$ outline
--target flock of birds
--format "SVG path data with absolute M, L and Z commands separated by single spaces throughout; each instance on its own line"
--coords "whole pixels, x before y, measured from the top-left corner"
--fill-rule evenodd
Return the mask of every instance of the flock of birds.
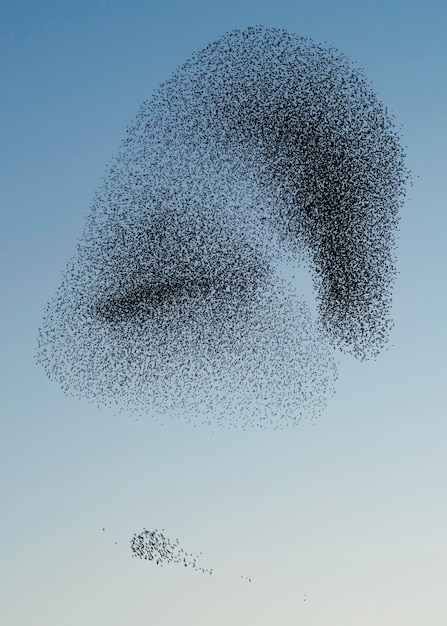
M 387 341 L 395 266 L 395 232 L 408 174 L 394 124 L 358 69 L 353 68 L 340 53 L 284 31 L 259 27 L 231 32 L 192 57 L 141 108 L 95 196 L 82 239 L 45 314 L 38 341 L 38 360 L 65 391 L 140 414 L 175 415 L 197 422 L 231 427 L 296 425 L 301 417 L 316 418 L 325 406 L 337 376 L 334 346 L 363 359 L 376 355 Z M 313 316 L 297 285 L 283 278 L 278 268 L 286 264 L 305 267 L 312 273 L 318 313 Z
M 196 556 L 186 553 L 179 545 L 179 540 L 172 541 L 164 535 L 164 529 L 160 530 L 155 529 L 151 530 L 143 529 L 139 534 L 135 534 L 131 541 L 131 546 L 132 556 L 142 559 L 153 561 L 158 565 L 163 566 L 163 564 L 173 563 L 180 564 L 198 571 L 212 575 L 214 570 L 200 567 L 197 563 L 202 553 Z
M 245 428 L 295 426 L 303 416 L 314 420 L 323 410 L 337 378 L 336 347 L 361 359 L 377 356 L 389 338 L 392 289 L 396 275 L 395 256 L 398 215 L 409 177 L 399 135 L 390 116 L 360 71 L 336 50 L 279 29 L 257 27 L 228 33 L 181 65 L 140 109 L 95 196 L 80 243 L 46 312 L 39 332 L 37 358 L 51 378 L 67 392 L 140 414 L 179 416 L 196 423 Z M 178 559 L 193 567 L 196 562 L 157 532 L 142 531 L 132 542 L 134 555 L 160 562 Z M 314 315 L 296 285 L 280 273 L 285 265 L 311 272 L 318 314 Z

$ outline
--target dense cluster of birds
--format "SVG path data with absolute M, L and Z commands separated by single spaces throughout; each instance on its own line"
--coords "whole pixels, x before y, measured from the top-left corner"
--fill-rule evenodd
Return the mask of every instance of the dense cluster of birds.
M 196 556 L 186 553 L 179 545 L 179 540 L 172 541 L 164 535 L 164 529 L 160 530 L 155 529 L 151 530 L 143 529 L 139 534 L 135 534 L 131 541 L 131 546 L 132 556 L 142 559 L 153 561 L 158 565 L 162 566 L 171 563 L 176 563 L 203 573 L 212 574 L 213 570 L 202 567 L 197 564 L 201 554 Z
M 38 339 L 38 360 L 65 391 L 128 411 L 185 416 L 188 420 L 233 427 L 295 425 L 303 416 L 313 419 L 322 412 L 336 379 L 335 347 L 362 359 L 376 356 L 388 340 L 399 210 L 408 178 L 404 152 L 392 119 L 360 71 L 336 50 L 278 29 L 257 27 L 228 33 L 187 61 L 143 104 L 95 196 L 80 243 L 63 276 L 62 284 L 48 305 Z M 311 311 L 296 282 L 285 279 L 280 269 L 286 266 L 311 272 L 316 297 L 316 315 Z

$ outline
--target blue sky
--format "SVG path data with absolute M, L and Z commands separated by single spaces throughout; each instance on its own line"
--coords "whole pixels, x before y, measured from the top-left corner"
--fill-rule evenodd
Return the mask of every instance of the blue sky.
M 446 175 L 446 10 L 444 2 L 322 2 L 173 1 L 157 2 L 43 2 L 4 2 L 0 10 L 1 82 L 1 290 L 2 294 L 0 448 L 1 467 L 1 623 L 16 626 L 158 624 L 224 625 L 395 626 L 443 626 L 447 621 L 445 582 L 447 573 L 446 334 L 445 329 L 447 252 L 444 240 L 447 224 L 442 184 Z M 295 431 L 224 431 L 192 428 L 182 422 L 157 423 L 150 413 L 144 421 L 98 409 L 83 401 L 64 396 L 34 363 L 37 330 L 45 304 L 53 294 L 80 235 L 94 192 L 138 107 L 180 63 L 228 30 L 257 24 L 279 27 L 335 46 L 359 65 L 400 126 L 414 182 L 402 211 L 393 317 L 396 324 L 387 350 L 375 361 L 364 363 L 340 356 L 340 376 L 334 397 L 315 426 L 303 420 Z M 203 554 L 204 565 L 215 569 L 212 578 L 171 566 L 162 569 L 130 557 L 129 538 L 143 527 L 165 528 L 168 535 L 180 538 L 186 551 Z M 239 576 L 252 576 L 251 585 Z

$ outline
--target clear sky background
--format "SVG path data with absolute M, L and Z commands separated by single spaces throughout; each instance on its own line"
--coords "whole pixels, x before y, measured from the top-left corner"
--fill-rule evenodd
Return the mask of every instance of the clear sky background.
M 121 626 L 125 625 L 258 626 L 445 626 L 447 622 L 447 469 L 446 330 L 447 214 L 444 187 L 446 178 L 447 44 L 447 5 L 442 0 L 311 0 L 266 0 L 64 1 L 18 2 L 3 0 L 0 10 L 1 379 L 0 484 L 0 623 L 9 626 Z M 414 180 L 402 213 L 393 315 L 395 324 L 389 347 L 376 361 L 365 363 L 342 357 L 336 394 L 315 426 L 303 420 L 297 429 L 280 431 L 194 429 L 182 421 L 156 423 L 153 414 L 138 420 L 65 397 L 34 363 L 36 336 L 45 304 L 52 297 L 83 228 L 84 218 L 101 177 L 139 107 L 180 63 L 228 30 L 258 24 L 279 27 L 335 46 L 360 65 L 401 127 Z M 131 557 L 129 541 L 142 527 L 162 529 L 191 553 L 203 552 L 203 565 L 215 569 L 212 577 L 174 565 L 161 568 Z

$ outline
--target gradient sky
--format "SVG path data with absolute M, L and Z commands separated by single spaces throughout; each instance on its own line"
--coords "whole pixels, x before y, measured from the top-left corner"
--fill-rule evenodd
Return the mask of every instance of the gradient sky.
M 2 379 L 0 437 L 1 482 L 0 623 L 10 626 L 121 626 L 125 625 L 258 626 L 444 626 L 447 622 L 447 469 L 446 330 L 447 213 L 442 185 L 447 175 L 445 112 L 447 108 L 447 5 L 442 1 L 227 0 L 224 4 L 209 0 L 28 2 L 3 1 L 0 11 L 1 105 L 1 367 Z M 95 189 L 142 101 L 186 59 L 228 30 L 259 24 L 278 27 L 337 47 L 360 66 L 400 126 L 414 180 L 402 213 L 393 314 L 395 325 L 388 348 L 376 361 L 361 363 L 350 357 L 340 358 L 340 376 L 334 397 L 315 426 L 303 420 L 297 429 L 281 431 L 194 429 L 182 421 L 155 422 L 153 414 L 137 421 L 65 396 L 34 362 L 37 328 L 78 240 Z M 189 552 L 203 552 L 203 565 L 215 569 L 211 577 L 173 565 L 164 568 L 131 558 L 129 541 L 142 528 L 163 528 Z

